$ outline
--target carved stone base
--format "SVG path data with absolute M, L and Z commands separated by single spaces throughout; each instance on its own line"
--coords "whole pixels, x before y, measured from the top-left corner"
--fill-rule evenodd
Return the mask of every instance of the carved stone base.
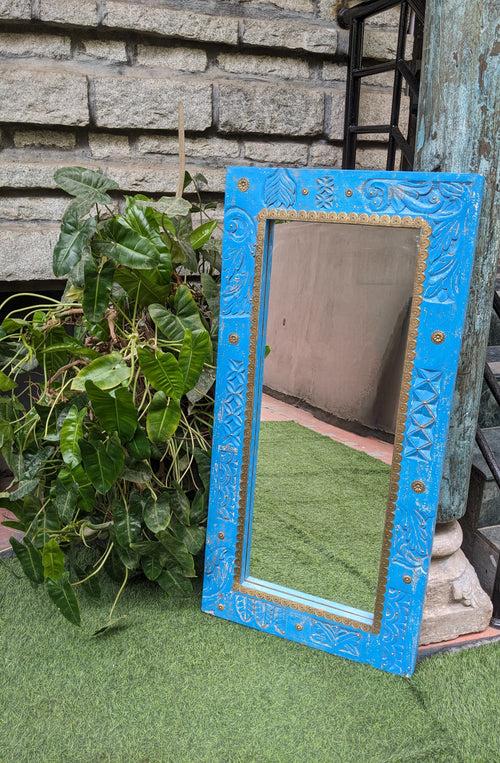
M 491 601 L 480 585 L 475 571 L 460 548 L 462 541 L 462 531 L 458 521 L 453 521 L 436 526 L 420 639 L 421 645 L 453 639 L 463 634 L 479 632 L 488 627 L 492 613 L 492 605 Z

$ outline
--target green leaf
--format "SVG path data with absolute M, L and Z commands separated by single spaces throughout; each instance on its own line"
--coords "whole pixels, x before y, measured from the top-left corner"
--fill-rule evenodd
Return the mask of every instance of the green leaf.
M 162 494 L 155 500 L 151 495 L 147 500 L 145 505 L 143 518 L 145 523 L 149 530 L 155 534 L 166 529 L 169 525 L 171 513 L 169 500 L 167 494 Z
M 191 203 L 182 197 L 171 197 L 163 196 L 157 201 L 137 201 L 136 204 L 141 207 L 146 207 L 151 208 L 169 217 L 185 216 L 189 214 L 191 210 Z
M 195 448 L 193 452 L 198 469 L 199 474 L 206 492 L 208 493 L 210 484 L 211 460 L 211 453 L 204 451 L 199 448 Z
M 185 328 L 181 320 L 171 311 L 159 304 L 151 304 L 148 309 L 151 317 L 156 326 L 165 337 L 171 341 L 181 342 L 184 336 Z
M 184 595 L 193 593 L 193 590 L 191 581 L 185 577 L 180 572 L 173 570 L 165 569 L 158 577 L 156 581 L 161 588 L 167 593 Z
M 202 371 L 198 380 L 193 388 L 186 393 L 186 395 L 191 404 L 195 404 L 208 394 L 215 382 L 216 375 L 214 369 L 205 367 Z
M 138 348 L 137 352 L 140 366 L 142 371 L 149 382 L 156 390 L 163 391 L 167 396 L 180 399 L 184 389 L 184 380 L 177 361 L 172 353 L 154 352 L 145 348 Z
M 212 276 L 206 273 L 202 273 L 200 277 L 201 281 L 203 295 L 214 317 L 217 318 L 219 315 L 220 291 L 220 285 L 216 282 Z
M 150 271 L 133 270 L 118 268 L 115 274 L 115 280 L 127 293 L 129 297 L 129 303 L 134 304 L 137 302 L 139 306 L 154 303 L 165 303 L 170 293 L 171 287 L 170 283 L 165 281 L 159 270 L 155 269 Z
M 2 497 L 8 497 L 8 501 L 15 501 L 25 497 L 35 491 L 39 483 L 39 479 L 32 479 L 24 481 L 23 480 L 18 483 L 17 489 L 8 493 L 2 494 Z
M 141 461 L 150 457 L 151 455 L 151 445 L 142 427 L 138 427 L 133 437 L 128 444 L 127 448 L 131 456 L 136 460 Z
M 187 526 L 189 527 L 184 527 L 183 540 L 189 552 L 194 555 L 198 553 L 203 547 L 205 539 L 205 528 L 197 526 Z
M 77 508 L 79 493 L 77 484 L 73 481 L 70 485 L 66 485 L 59 480 L 56 480 L 51 491 L 51 497 L 53 505 L 57 512 L 59 518 L 64 526 L 72 522 Z
M 177 316 L 180 318 L 184 326 L 194 332 L 200 330 L 206 330 L 201 320 L 198 306 L 189 287 L 183 284 L 176 291 L 174 299 L 174 304 Z
M 140 540 L 142 530 L 141 527 L 141 522 L 143 507 L 142 498 L 136 493 L 132 493 L 127 503 L 120 501 L 113 507 L 114 531 L 114 535 L 118 544 L 125 547 L 130 547 L 130 545 Z
M 162 574 L 163 567 L 158 557 L 141 557 L 141 566 L 144 573 L 146 577 L 150 580 L 155 581 Z
M 211 358 L 211 342 L 210 337 L 207 331 L 202 331 L 192 334 L 190 330 L 186 330 L 184 337 L 183 343 L 178 360 L 179 367 L 184 379 L 184 392 L 191 390 L 196 384 L 199 378 L 205 362 Z
M 198 524 L 204 521 L 207 516 L 207 494 L 203 491 L 198 491 L 193 499 L 191 503 L 190 516 L 190 521 L 194 524 Z
M 77 599 L 72 587 L 66 575 L 62 580 L 53 580 L 49 577 L 46 581 L 47 590 L 50 598 L 59 610 L 68 621 L 77 626 L 81 625 L 80 613 Z
M 42 561 L 45 579 L 51 579 L 55 581 L 60 580 L 64 576 L 65 559 L 64 554 L 60 548 L 58 543 L 55 539 L 51 539 L 43 546 L 42 555 Z
M 169 555 L 182 572 L 185 577 L 196 577 L 193 557 L 189 552 L 185 544 L 167 531 L 158 533 L 158 538 Z
M 194 250 L 200 249 L 211 237 L 218 224 L 216 220 L 214 220 L 202 224 L 191 232 L 189 239 L 190 243 Z
M 93 217 L 83 221 L 75 208 L 69 208 L 63 217 L 59 239 L 55 246 L 53 256 L 53 272 L 56 277 L 60 277 L 67 276 L 70 272 L 78 263 L 84 254 L 89 248 L 90 240 L 95 232 L 95 221 Z
M 111 203 L 111 198 L 106 191 L 118 189 L 118 184 L 114 181 L 101 173 L 93 170 L 81 167 L 68 167 L 57 170 L 53 176 L 58 186 L 69 194 L 84 200 L 90 204 L 100 203 L 107 204 Z
M 0 392 L 6 392 L 11 390 L 16 387 L 16 382 L 8 377 L 7 375 L 0 371 Z
M 86 382 L 90 380 L 99 388 L 105 390 L 111 389 L 120 385 L 128 379 L 130 375 L 130 369 L 125 362 L 119 352 L 114 352 L 107 355 L 103 355 L 91 362 L 80 371 L 74 379 L 71 386 L 71 390 L 84 391 Z
M 92 408 L 99 422 L 105 431 L 111 434 L 116 431 L 123 442 L 128 442 L 133 436 L 137 427 L 137 413 L 131 392 L 124 388 L 119 388 L 110 393 L 99 388 L 91 380 L 86 383 L 85 388 L 92 404 Z
M 160 391 L 155 394 L 150 404 L 146 420 L 146 428 L 149 439 L 154 443 L 159 445 L 165 443 L 176 432 L 180 419 L 181 411 L 179 402 L 173 398 L 167 399 L 165 393 Z
M 42 560 L 42 555 L 26 537 L 22 543 L 11 536 L 10 543 L 12 548 L 26 576 L 35 583 L 42 583 L 44 579 Z
M 89 441 L 81 440 L 80 445 L 84 467 L 86 472 L 97 492 L 104 494 L 110 489 L 122 473 L 124 465 L 124 451 L 120 443 L 111 437 L 106 444 L 98 441 Z
M 84 287 L 82 305 L 85 316 L 88 320 L 94 323 L 98 323 L 103 317 L 109 303 L 111 289 L 114 277 L 115 267 L 112 262 L 105 262 L 99 269 L 92 258 L 86 261 L 84 268 Z
M 85 408 L 79 411 L 77 407 L 73 405 L 68 412 L 61 427 L 60 434 L 60 445 L 63 461 L 72 468 L 76 467 L 81 461 L 81 455 L 79 441 L 83 435 L 83 424 L 87 411 Z
M 134 570 L 138 568 L 139 564 L 139 558 L 138 554 L 127 546 L 117 545 L 115 548 L 118 555 L 122 563 L 126 568 L 130 570 Z
M 133 269 L 141 269 L 150 270 L 158 265 L 160 259 L 158 249 L 149 239 L 132 229 L 120 223 L 117 219 L 113 219 L 106 226 L 103 232 L 104 240 L 94 241 L 94 251 L 101 255 L 109 258 L 120 264 Z

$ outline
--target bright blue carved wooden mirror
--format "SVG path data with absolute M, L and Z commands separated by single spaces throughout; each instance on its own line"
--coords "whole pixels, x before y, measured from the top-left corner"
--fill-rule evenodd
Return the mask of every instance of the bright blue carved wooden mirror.
M 243 167 L 230 169 L 227 175 L 213 455 L 202 610 L 214 615 L 398 674 L 411 675 L 415 664 L 453 392 L 467 302 L 483 179 L 465 175 Z

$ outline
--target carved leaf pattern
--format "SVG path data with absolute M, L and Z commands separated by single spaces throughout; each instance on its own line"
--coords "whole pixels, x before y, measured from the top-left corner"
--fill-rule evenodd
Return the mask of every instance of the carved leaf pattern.
M 270 174 L 265 183 L 264 188 L 264 194 L 265 206 L 271 208 L 289 208 L 294 205 L 296 197 L 296 182 L 288 170 L 284 169 L 276 169 Z
M 230 570 L 231 556 L 227 547 L 222 547 L 212 551 L 207 565 L 205 569 L 205 576 L 209 579 L 211 588 L 215 590 L 220 591 L 224 588 L 229 578 Z
M 255 625 L 264 630 L 275 630 L 281 634 L 285 634 L 285 621 L 286 617 L 284 608 L 277 606 L 265 601 L 253 598 L 247 595 L 235 596 L 235 610 L 242 622 L 249 625 Z
M 427 556 L 427 549 L 426 538 L 428 537 L 427 524 L 433 512 L 430 506 L 424 505 L 408 513 L 408 515 L 403 524 L 396 524 L 394 528 L 393 543 L 394 550 L 392 558 L 393 562 L 407 568 L 412 568 L 415 572 L 419 571 L 423 571 L 423 563 Z
M 385 604 L 385 608 L 384 629 L 381 638 L 381 668 L 389 670 L 402 672 L 403 668 L 403 648 L 395 649 L 396 645 L 402 646 L 407 621 L 409 613 L 409 602 L 401 591 L 389 588 L 386 595 Z
M 433 216 L 432 246 L 426 270 L 426 283 L 423 296 L 425 300 L 443 303 L 452 302 L 457 291 L 460 275 L 459 261 L 456 255 L 456 245 L 459 237 L 464 208 L 469 202 L 470 194 L 466 184 L 447 181 L 430 181 L 416 180 L 396 184 L 393 180 L 383 179 L 372 179 L 363 184 L 361 191 L 368 206 L 374 212 L 385 214 L 395 213 L 401 215 L 412 213 Z
M 359 656 L 360 652 L 360 646 L 361 634 L 348 629 L 316 621 L 312 626 L 310 636 L 311 641 L 319 646 L 335 648 L 338 652 L 352 657 Z
M 431 451 L 434 437 L 433 428 L 436 420 L 442 373 L 438 371 L 425 369 L 416 369 L 415 378 L 412 390 L 412 401 L 411 408 L 408 413 L 408 421 L 404 447 L 404 457 L 413 459 L 423 462 L 429 462 L 431 458 Z
M 334 177 L 330 175 L 326 175 L 317 179 L 318 190 L 315 197 L 316 206 L 324 210 L 329 210 L 333 208 L 335 199 L 334 182 Z

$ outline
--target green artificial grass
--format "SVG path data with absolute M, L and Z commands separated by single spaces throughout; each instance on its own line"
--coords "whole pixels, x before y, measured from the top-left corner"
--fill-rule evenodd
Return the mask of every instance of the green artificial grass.
M 485 763 L 498 759 L 500 730 L 497 702 L 500 677 L 500 649 L 496 646 L 430 659 L 419 664 L 413 679 L 402 679 L 200 613 L 198 597 L 176 602 L 148 584 L 130 584 L 120 605 L 120 614 L 126 614 L 128 626 L 98 639 L 88 634 L 105 620 L 112 594 L 111 585 L 102 602 L 85 601 L 83 629 L 71 627 L 25 579 L 15 579 L 9 572 L 20 572 L 15 561 L 0 566 L 0 760 L 5 763 L 89 763 L 105 761 L 129 763 L 254 762 L 309 761 L 330 763 L 461 762 Z
M 388 499 L 390 467 L 379 460 L 326 437 L 293 422 L 261 422 L 254 509 L 250 570 L 252 576 L 361 609 L 373 611 L 378 579 L 385 513 Z

